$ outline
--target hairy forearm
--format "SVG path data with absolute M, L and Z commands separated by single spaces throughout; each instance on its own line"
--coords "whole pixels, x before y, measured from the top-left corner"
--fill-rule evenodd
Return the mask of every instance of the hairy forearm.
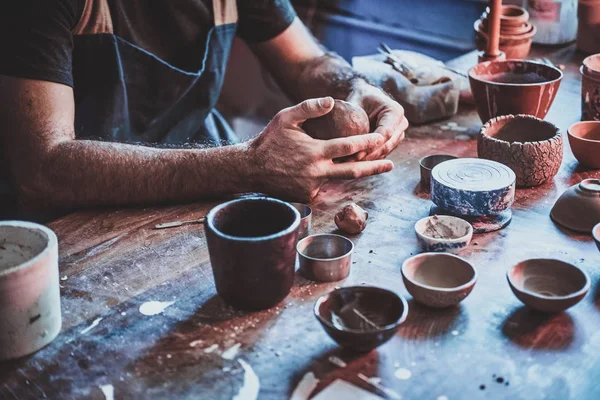
M 23 168 L 17 181 L 24 209 L 48 208 L 61 209 L 91 206 L 149 204 L 189 201 L 221 195 L 249 191 L 253 184 L 246 174 L 249 169 L 246 144 L 205 150 L 161 149 L 114 143 L 80 140 L 71 140 L 54 145 L 40 156 L 34 167 Z

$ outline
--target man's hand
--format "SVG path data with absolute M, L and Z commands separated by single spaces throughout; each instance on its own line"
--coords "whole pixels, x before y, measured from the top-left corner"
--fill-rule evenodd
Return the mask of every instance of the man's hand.
M 377 148 L 359 153 L 356 157 L 357 160 L 375 160 L 382 159 L 388 156 L 405 137 L 405 132 L 409 124 L 404 114 L 404 110 L 402 106 L 392 99 L 379 88 L 370 85 L 365 82 L 361 82 L 346 100 L 362 107 L 367 112 L 372 127 L 375 127 L 374 132 L 380 134 L 384 139 L 383 144 Z
M 262 192 L 289 200 L 309 201 L 317 195 L 322 185 L 329 179 L 353 179 L 388 172 L 393 168 L 393 162 L 385 160 L 343 163 L 334 163 L 333 159 L 349 156 L 361 152 L 372 152 L 384 145 L 383 137 L 378 133 L 329 140 L 325 141 L 311 138 L 299 126 L 308 119 L 320 117 L 330 112 L 334 104 L 332 97 L 309 99 L 295 106 L 287 108 L 278 113 L 261 134 L 261 135 L 249 143 L 249 157 L 250 175 Z

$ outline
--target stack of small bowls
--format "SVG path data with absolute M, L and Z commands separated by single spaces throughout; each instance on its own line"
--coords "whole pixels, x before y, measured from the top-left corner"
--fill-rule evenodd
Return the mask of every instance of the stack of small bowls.
M 600 0 L 579 0 L 578 9 L 578 20 L 577 43 L 577 48 L 582 51 L 589 54 L 600 53 Z
M 520 7 L 512 5 L 502 5 L 500 36 L 500 50 L 505 53 L 507 59 L 525 59 L 529 54 L 534 36 L 536 32 L 536 27 L 529 22 L 529 13 L 524 9 Z M 478 20 L 474 22 L 474 27 L 476 38 L 476 42 L 478 50 L 483 51 L 486 49 L 488 37 L 488 24 L 489 8 L 487 8 Z

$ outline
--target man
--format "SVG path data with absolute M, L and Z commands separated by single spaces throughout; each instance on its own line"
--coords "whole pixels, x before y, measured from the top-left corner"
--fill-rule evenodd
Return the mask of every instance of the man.
M 288 0 L 158 0 L 21 0 L 4 9 L 0 16 L 0 130 L 3 141 L 5 172 L 23 210 L 34 212 L 90 206 L 142 204 L 189 201 L 234 193 L 259 192 L 291 200 L 307 201 L 316 196 L 322 184 L 330 179 L 350 179 L 386 172 L 394 168 L 391 161 L 383 160 L 402 139 L 408 125 L 401 106 L 353 71 L 345 61 L 323 51 L 297 17 Z M 232 40 L 236 33 L 246 41 L 289 97 L 300 103 L 280 112 L 255 139 L 239 144 L 214 107 L 219 95 Z M 369 115 L 375 133 L 323 141 L 309 137 L 301 128 L 303 121 L 327 114 L 333 106 L 333 97 L 361 105 Z M 331 161 L 342 157 L 353 160 L 340 163 Z M 139 144 L 172 145 L 157 148 Z

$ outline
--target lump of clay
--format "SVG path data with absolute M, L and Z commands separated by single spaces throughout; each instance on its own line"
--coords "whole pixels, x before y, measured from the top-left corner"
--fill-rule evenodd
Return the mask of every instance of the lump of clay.
M 356 234 L 362 232 L 366 227 L 368 216 L 368 212 L 363 209 L 355 203 L 350 203 L 337 213 L 334 220 L 338 228 L 344 232 L 351 234 Z
M 304 122 L 302 127 L 306 133 L 315 138 L 319 139 L 326 140 L 338 137 L 345 137 L 364 134 L 368 133 L 370 129 L 369 119 L 367 114 L 361 107 L 342 100 L 335 100 L 335 104 L 332 110 L 327 114 L 321 117 L 308 120 Z

